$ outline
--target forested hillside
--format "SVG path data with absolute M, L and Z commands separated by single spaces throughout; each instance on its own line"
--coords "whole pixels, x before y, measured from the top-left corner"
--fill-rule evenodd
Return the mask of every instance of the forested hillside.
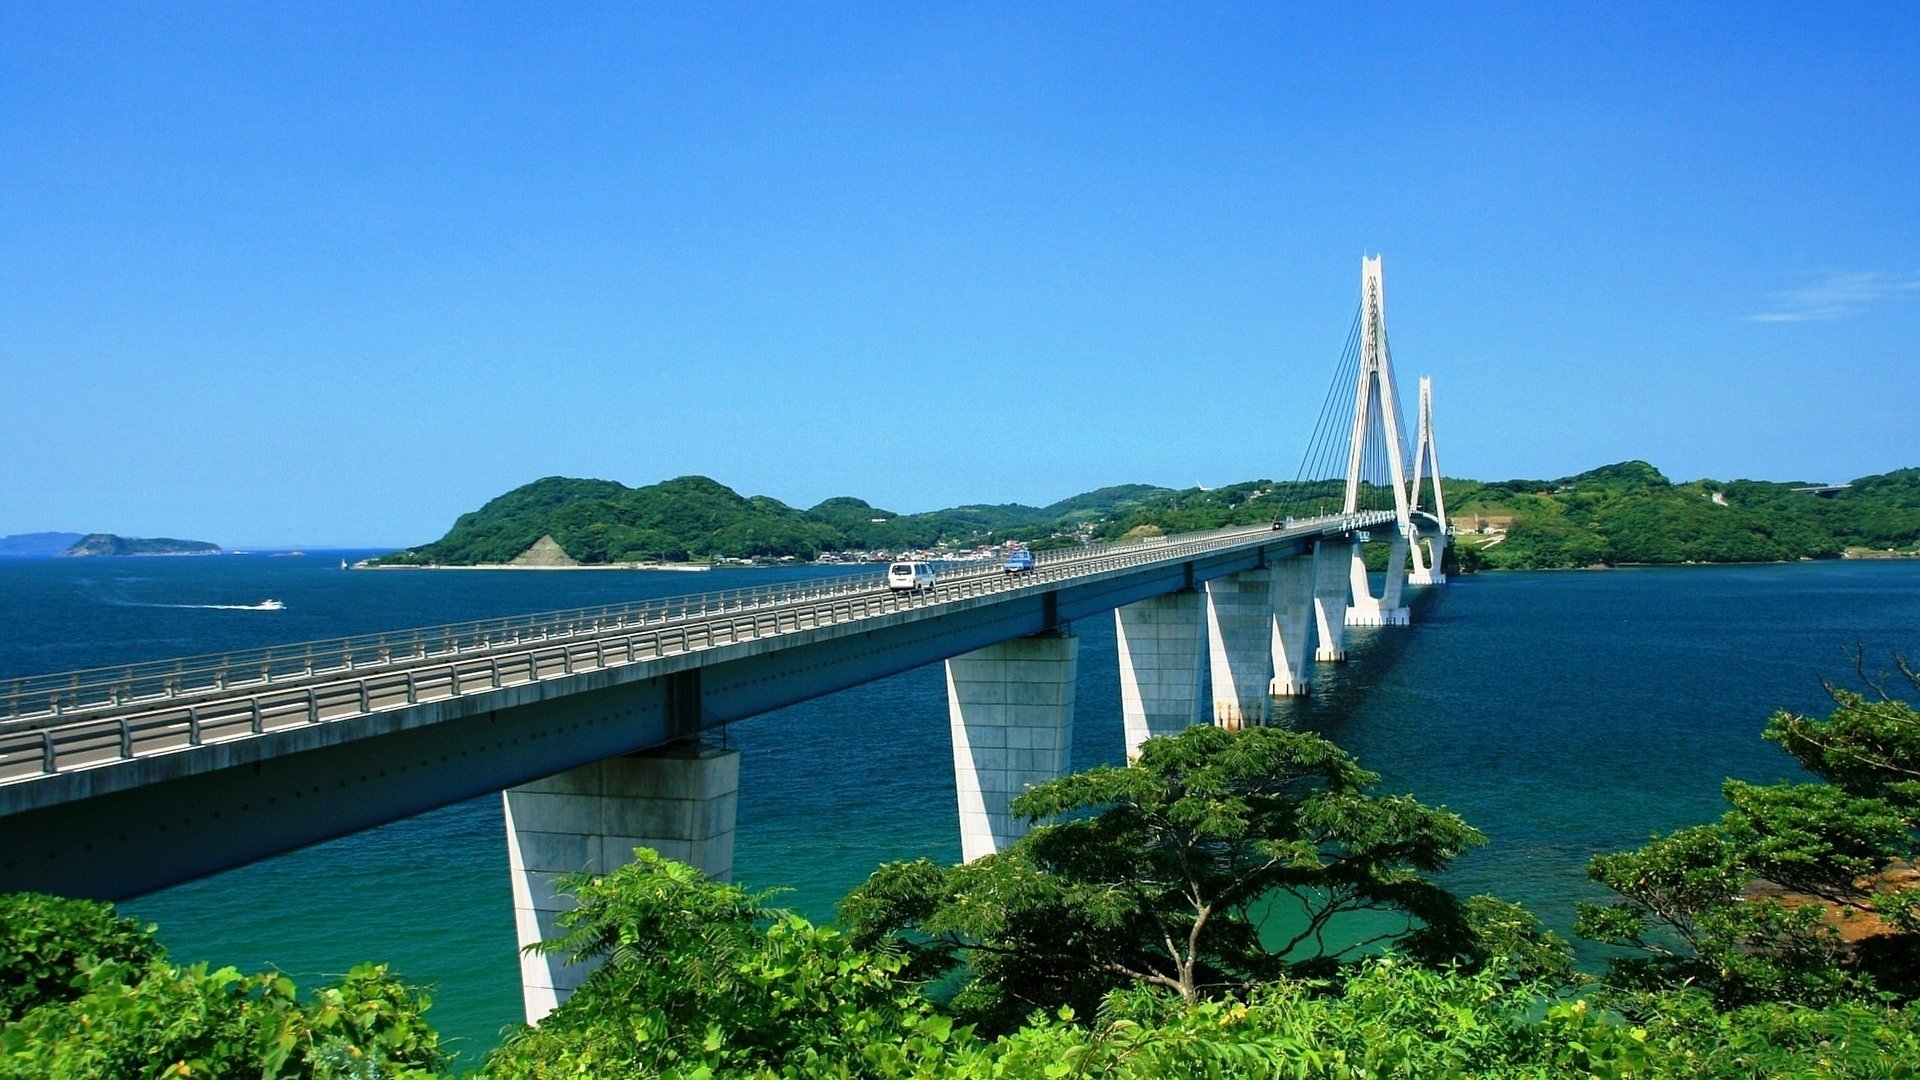
M 1173 490 L 1145 485 L 1111 486 L 1038 508 L 1021 504 L 973 505 L 904 516 L 852 497 L 831 498 L 805 511 L 764 496 L 746 497 L 706 477 L 684 477 L 637 489 L 610 481 L 549 477 L 510 491 L 459 519 L 441 540 L 387 557 L 396 564 L 506 563 L 549 534 L 571 558 L 583 564 L 790 556 L 810 559 L 822 551 L 888 551 L 1016 540 L 1043 546 L 1257 523 L 1336 510 L 1343 490 L 1337 482 L 1300 484 L 1258 480 L 1212 489 Z M 1601 564 L 1766 561 L 1839 557 L 1849 551 L 1911 551 L 1920 545 L 1920 468 L 1866 477 L 1827 497 L 1796 489 L 1811 485 L 1754 481 L 1672 483 L 1649 463 L 1630 460 L 1559 480 L 1446 481 L 1450 517 L 1463 535 L 1457 546 L 1465 568 L 1552 568 Z M 1390 505 L 1387 492 L 1368 489 L 1366 504 Z
M 1704 480 L 1675 484 L 1646 462 L 1630 461 L 1551 481 L 1513 480 L 1496 483 L 1448 480 L 1449 514 L 1462 533 L 1462 560 L 1494 568 L 1547 568 L 1609 564 L 1763 561 L 1834 558 L 1857 551 L 1912 551 L 1920 542 L 1920 468 L 1855 479 L 1851 486 L 1825 497 L 1802 490 L 1811 484 Z
M 453 565 L 508 562 L 547 534 L 573 559 L 584 564 L 792 556 L 808 559 L 823 551 L 929 548 L 944 542 L 971 544 L 988 540 L 1039 540 L 1083 522 L 1095 522 L 1156 497 L 1174 493 L 1142 484 L 1110 487 L 1042 507 L 1014 504 L 965 506 L 905 516 L 851 497 L 833 497 L 804 512 L 766 496 L 745 497 L 707 477 L 689 476 L 635 489 L 612 481 L 548 477 L 517 488 L 460 517 L 441 540 L 387 557 L 385 563 Z

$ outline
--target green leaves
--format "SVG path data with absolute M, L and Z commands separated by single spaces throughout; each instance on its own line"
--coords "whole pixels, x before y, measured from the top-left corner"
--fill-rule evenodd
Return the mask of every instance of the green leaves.
M 802 1074 L 862 1073 L 867 1056 L 903 1042 L 943 1038 L 952 1031 L 922 1024 L 931 1014 L 912 984 L 901 977 L 904 956 L 860 949 L 845 935 L 765 905 L 766 896 L 705 878 L 693 869 L 641 848 L 635 862 L 603 876 L 575 876 L 560 884 L 579 904 L 562 919 L 563 937 L 539 947 L 572 958 L 605 958 L 574 995 L 535 1029 L 511 1038 L 487 1060 L 488 1075 L 504 1077 L 704 1075 L 735 1076 L 790 1069 Z
M 1766 734 L 1832 783 L 1755 785 L 1729 779 L 1722 788 L 1731 809 L 1717 822 L 1655 837 L 1639 850 L 1596 857 L 1589 865 L 1590 877 L 1623 897 L 1615 906 L 1584 905 L 1577 931 L 1589 939 L 1636 949 L 1642 956 L 1614 962 L 1611 983 L 1633 991 L 1688 983 L 1701 987 L 1726 1006 L 1775 1001 L 1821 1005 L 1883 991 L 1905 1000 L 1920 990 L 1920 894 L 1911 874 L 1920 809 L 1907 784 L 1920 770 L 1920 720 L 1910 706 L 1881 692 L 1876 700 L 1836 689 L 1834 713 L 1822 720 L 1784 713 L 1773 716 Z
M 44 1003 L 0 1030 L 0 1079 L 258 1076 L 268 1078 L 426 1077 L 443 1062 L 436 1035 L 424 1022 L 427 1000 L 392 979 L 384 966 L 359 966 L 339 985 L 318 990 L 309 1002 L 298 1002 L 292 981 L 271 972 L 247 976 L 230 967 L 209 971 L 204 964 L 181 968 L 153 958 L 144 964 L 102 963 L 81 971 L 78 996 Z
M 1920 713 L 1906 702 L 1881 693 L 1875 696 L 1835 688 L 1832 692 L 1836 707 L 1826 718 L 1813 718 L 1782 711 L 1771 716 L 1764 737 L 1785 749 L 1813 773 L 1854 794 L 1890 799 L 1911 814 L 1920 813 Z
M 117 916 L 109 904 L 30 893 L 0 894 L 0 1024 L 16 1018 L 37 1005 L 76 998 L 85 988 L 81 972 L 108 963 L 140 967 L 164 953 L 153 937 L 153 928 Z
M 895 942 L 919 978 L 940 978 L 964 965 L 971 977 L 953 1001 L 961 1015 L 992 1030 L 1009 1030 L 1032 1010 L 1069 1006 L 1089 1016 L 1107 991 L 1132 986 L 1158 987 L 1191 1002 L 1235 992 L 1295 969 L 1320 968 L 1350 951 L 1326 931 L 1345 915 L 1389 913 L 1398 920 L 1387 941 L 1420 930 L 1422 955 L 1475 964 L 1487 957 L 1459 903 L 1425 877 L 1485 838 L 1448 811 L 1365 790 L 1377 779 L 1331 743 L 1310 733 L 1271 728 L 1231 732 L 1209 726 L 1147 742 L 1130 766 L 1097 768 L 1036 786 L 1015 800 L 1014 809 L 1040 825 L 1008 850 L 965 866 L 945 868 L 924 861 L 884 866 L 842 903 L 841 916 L 861 943 Z

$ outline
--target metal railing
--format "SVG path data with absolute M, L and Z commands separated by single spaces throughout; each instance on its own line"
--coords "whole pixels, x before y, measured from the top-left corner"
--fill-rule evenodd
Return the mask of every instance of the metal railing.
M 884 587 L 884 574 L 853 575 L 628 604 L 513 617 L 13 680 L 15 712 L 0 721 L 0 783 L 303 725 L 315 724 L 451 697 L 805 630 L 1189 556 L 1275 536 L 1272 527 L 1237 528 L 1041 553 L 1032 571 L 1005 575 L 997 565 L 945 574 L 931 592 L 895 592 Z M 1350 530 L 1393 515 L 1375 512 L 1292 522 L 1282 535 Z M 52 700 L 39 713 L 20 713 L 16 703 L 43 693 Z

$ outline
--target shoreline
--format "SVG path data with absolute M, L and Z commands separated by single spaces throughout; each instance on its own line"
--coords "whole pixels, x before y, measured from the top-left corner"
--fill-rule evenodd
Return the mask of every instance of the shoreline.
M 1471 571 L 1460 571 L 1459 577 L 1485 573 L 1518 572 L 1568 572 L 1607 571 L 1619 569 L 1647 569 L 1742 566 L 1778 566 L 1851 562 L 1894 561 L 1920 560 L 1920 551 L 1910 552 L 1892 552 L 1846 553 L 1834 558 L 1809 558 L 1766 560 L 1690 561 L 1655 563 L 1643 562 L 1600 563 L 1577 566 L 1525 567 L 1499 567 L 1483 566 Z
M 705 572 L 713 569 L 712 565 L 681 563 L 654 563 L 648 562 L 560 565 L 543 565 L 502 563 L 476 564 L 393 564 L 371 565 L 363 562 L 350 565 L 349 570 L 436 570 L 481 571 L 503 570 L 512 571 L 597 571 L 620 570 L 654 570 L 680 572 Z

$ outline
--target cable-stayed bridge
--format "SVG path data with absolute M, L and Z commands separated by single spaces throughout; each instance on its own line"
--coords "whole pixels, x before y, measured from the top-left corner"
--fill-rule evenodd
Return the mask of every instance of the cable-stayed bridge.
M 1267 494 L 1274 522 L 1042 554 L 1032 572 L 1008 576 L 996 567 L 945 572 L 931 591 L 893 591 L 875 574 L 0 681 L 0 887 L 113 899 L 130 896 L 483 794 L 503 791 L 520 944 L 553 936 L 559 873 L 611 869 L 645 845 L 724 877 L 731 871 L 739 754 L 701 741 L 710 729 L 937 661 L 945 661 L 963 856 L 969 860 L 1000 849 L 1025 830 L 1008 809 L 1016 794 L 1068 768 L 1079 649 L 1074 622 L 1111 614 L 1117 629 L 1126 747 L 1203 722 L 1236 727 L 1266 722 L 1273 697 L 1310 693 L 1314 664 L 1343 661 L 1347 626 L 1407 624 L 1404 586 L 1440 584 L 1447 528 L 1432 435 L 1430 386 L 1422 379 L 1417 434 L 1408 440 L 1387 343 L 1381 262 L 1363 259 L 1361 302 L 1298 475 Z M 528 1017 L 542 1016 L 585 975 L 548 956 L 522 958 Z M 1387 572 L 1376 596 L 1361 552 L 1371 541 L 1387 544 Z M 1434 507 L 1419 508 L 1429 479 Z

